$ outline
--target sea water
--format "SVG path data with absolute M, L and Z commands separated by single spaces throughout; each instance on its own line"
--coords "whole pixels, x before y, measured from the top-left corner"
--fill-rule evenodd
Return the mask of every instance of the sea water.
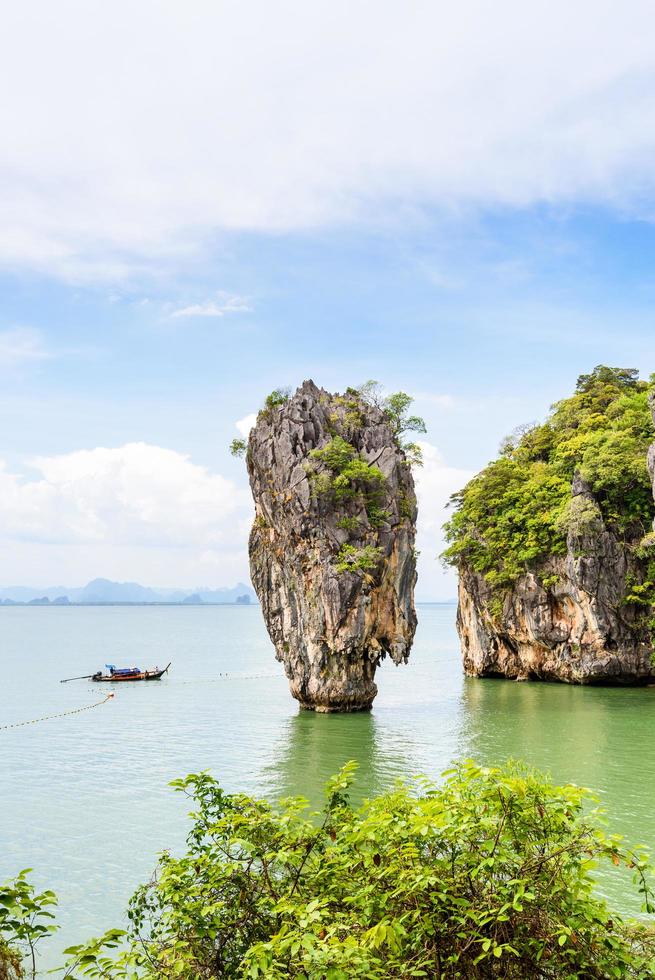
M 518 757 L 550 774 L 557 782 L 572 781 L 595 789 L 605 806 L 611 830 L 625 834 L 631 842 L 655 846 L 655 690 L 585 687 L 463 678 L 452 605 L 419 606 L 419 625 L 409 664 L 398 668 L 387 662 L 378 672 L 379 693 L 371 714 L 321 715 L 299 710 L 273 653 L 258 606 L 10 607 L 0 608 L 0 727 L 96 704 L 114 689 L 116 697 L 86 711 L 0 730 L 0 879 L 31 866 L 35 883 L 58 892 L 60 932 L 41 957 L 43 967 L 57 965 L 62 947 L 123 923 L 123 913 L 133 888 L 149 877 L 161 849 L 181 850 L 188 822 L 189 801 L 169 788 L 170 779 L 208 769 L 226 789 L 276 797 L 301 794 L 320 806 L 324 781 L 350 758 L 360 765 L 354 796 L 359 800 L 392 784 L 398 778 L 421 774 L 435 778 L 455 759 L 472 758 L 487 765 Z M 92 672 L 106 664 L 164 667 L 171 660 L 171 672 L 160 682 L 106 686 L 83 680 L 60 684 L 60 678 Z M 637 913 L 639 906 L 624 873 L 603 873 L 598 886 L 621 911 Z

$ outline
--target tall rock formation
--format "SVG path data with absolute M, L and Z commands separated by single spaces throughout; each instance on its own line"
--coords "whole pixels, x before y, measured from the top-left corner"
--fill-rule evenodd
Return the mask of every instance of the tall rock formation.
M 377 692 L 374 678 L 377 665 L 388 654 L 397 665 L 408 659 L 416 625 L 413 594 L 416 577 L 414 544 L 415 538 L 416 500 L 410 466 L 385 413 L 349 389 L 345 396 L 332 395 L 307 380 L 286 403 L 262 410 L 248 440 L 247 465 L 256 511 L 249 544 L 251 576 L 278 659 L 283 663 L 292 695 L 305 707 L 320 711 L 352 711 L 369 709 Z
M 655 502 L 655 441 L 651 443 L 648 451 L 647 464 L 651 480 L 654 500 Z M 655 390 L 649 394 L 648 402 L 655 427 Z M 655 518 L 653 529 L 655 534 Z
M 456 510 L 447 527 L 449 546 L 444 556 L 459 572 L 458 626 L 465 672 L 470 675 L 592 683 L 639 684 L 655 680 L 655 534 L 650 530 L 655 512 L 651 483 L 655 478 L 655 448 L 651 412 L 655 415 L 655 395 L 634 369 L 599 367 L 579 377 L 574 395 L 557 403 L 544 423 L 520 428 L 503 443 L 500 454 L 455 497 Z
M 505 592 L 500 609 L 485 578 L 464 564 L 460 568 L 457 624 L 466 674 L 474 676 L 502 676 L 521 680 L 536 679 L 583 683 L 635 684 L 648 682 L 654 670 L 651 664 L 652 640 L 641 606 L 624 602 L 631 583 L 645 580 L 644 560 L 635 553 L 635 542 L 626 542 L 607 529 L 588 486 L 578 477 L 574 478 L 572 507 L 584 508 L 587 518 L 581 531 L 568 531 L 565 555 L 553 557 L 521 577 Z

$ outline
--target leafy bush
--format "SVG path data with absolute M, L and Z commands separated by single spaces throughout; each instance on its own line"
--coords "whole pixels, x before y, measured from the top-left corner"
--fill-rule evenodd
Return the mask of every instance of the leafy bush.
M 287 800 L 276 806 L 246 796 L 226 794 L 209 775 L 193 775 L 173 784 L 194 799 L 193 825 L 184 857 L 162 856 L 156 877 L 136 892 L 129 909 L 130 924 L 123 952 L 109 952 L 122 938 L 117 931 L 72 950 L 66 976 L 108 978 L 249 978 L 321 980 L 439 978 L 446 980 L 603 980 L 652 977 L 655 970 L 655 936 L 649 925 L 625 922 L 595 893 L 591 871 L 599 861 L 631 867 L 647 913 L 654 911 L 643 853 L 626 851 L 618 838 L 604 835 L 595 812 L 588 813 L 588 792 L 572 786 L 555 787 L 533 772 L 511 765 L 504 769 L 482 769 L 469 762 L 447 772 L 442 787 L 419 783 L 418 793 L 403 785 L 353 810 L 347 799 L 354 763 L 327 784 L 327 803 L 320 819 L 309 817 L 304 800 Z
M 356 457 L 347 464 L 333 479 L 333 488 L 337 500 L 352 498 L 363 488 L 365 499 L 370 502 L 378 499 L 382 491 L 385 481 L 384 475 L 377 466 L 370 464 L 360 457 Z
M 548 558 L 565 552 L 567 530 L 583 535 L 599 516 L 619 535 L 636 542 L 651 526 L 655 510 L 645 456 L 655 433 L 647 401 L 649 385 L 637 379 L 637 371 L 599 366 L 591 374 L 579 376 L 575 395 L 555 404 L 545 424 L 522 427 L 502 443 L 501 455 L 450 499 L 457 510 L 445 527 L 448 546 L 443 556 L 450 565 L 465 563 L 484 575 L 492 586 L 503 588 L 512 584 L 518 576 Z M 571 485 L 576 470 L 587 483 L 597 504 L 572 500 Z
M 234 438 L 229 447 L 231 455 L 238 457 L 243 457 L 247 450 L 247 443 L 245 439 L 241 438 Z
M 367 509 L 368 520 L 372 528 L 378 529 L 390 521 L 391 517 L 390 512 L 374 504 L 371 504 Z
M 287 387 L 281 387 L 273 390 L 265 399 L 264 406 L 258 414 L 258 420 L 263 418 L 269 421 L 273 418 L 273 413 L 275 409 L 280 407 L 288 401 L 291 393 L 291 389 Z
M 384 410 L 394 434 L 398 439 L 407 431 L 426 433 L 426 426 L 424 421 L 421 417 L 408 415 L 409 407 L 414 401 L 413 397 L 401 391 L 390 395 L 384 401 Z
M 359 548 L 349 544 L 343 544 L 337 553 L 335 567 L 337 572 L 368 573 L 374 571 L 382 558 L 383 552 L 381 548 L 370 545 Z
M 27 877 L 30 869 L 24 869 L 14 880 L 0 884 L 0 980 L 15 980 L 27 976 L 34 978 L 37 974 L 36 953 L 39 943 L 57 930 L 51 908 L 57 904 L 56 896 L 49 890 L 38 893 Z
M 356 451 L 353 445 L 338 435 L 332 438 L 324 447 L 315 449 L 310 452 L 310 457 L 324 463 L 331 470 L 340 474 L 357 455 Z
M 407 462 L 411 465 L 421 466 L 423 462 L 422 452 L 418 444 L 411 441 L 405 442 L 402 437 L 407 432 L 425 433 L 427 431 L 424 419 L 418 416 L 409 416 L 409 409 L 414 400 L 412 396 L 404 392 L 400 391 L 387 396 L 383 394 L 382 386 L 376 380 L 369 380 L 357 389 L 348 389 L 348 392 L 353 392 L 366 402 L 382 410 L 386 417 L 397 444 L 405 453 L 407 457 Z
M 402 520 L 411 520 L 414 514 L 416 506 L 416 498 L 414 494 L 408 494 L 402 491 L 399 497 L 399 515 Z
M 363 409 L 364 407 L 360 393 L 356 388 L 348 387 L 344 395 L 338 395 L 334 396 L 334 402 L 346 411 L 344 411 L 341 420 L 347 429 L 354 430 L 361 428 L 364 423 Z M 340 417 L 337 415 L 335 421 Z
M 405 442 L 402 447 L 405 454 L 407 463 L 411 466 L 423 466 L 423 453 L 419 444 L 415 442 L 409 442 Z
M 483 573 L 492 586 L 507 587 L 533 563 L 546 557 L 565 553 L 566 541 L 561 525 L 563 511 L 570 498 L 570 481 L 550 471 L 546 463 L 536 462 L 526 466 L 513 459 L 501 458 L 475 477 L 463 490 L 450 499 L 459 509 L 445 528 L 450 545 L 445 554 L 448 561 L 456 565 L 463 559 L 476 571 Z
M 361 523 L 358 517 L 352 516 L 345 516 L 336 521 L 336 527 L 350 532 L 359 530 Z
M 270 410 L 285 404 L 289 400 L 290 394 L 290 388 L 286 387 L 281 387 L 273 390 L 265 399 L 265 409 Z
M 327 472 L 316 472 L 309 469 L 309 475 L 311 490 L 311 494 L 313 498 L 317 498 L 323 495 L 332 493 L 333 487 L 333 477 L 331 473 Z
M 319 494 L 333 492 L 336 500 L 350 499 L 362 492 L 367 502 L 376 502 L 386 481 L 379 467 L 370 464 L 357 454 L 355 447 L 340 436 L 336 435 L 323 447 L 312 450 L 309 455 L 312 460 L 325 464 L 332 474 L 329 479 L 325 479 L 325 474 L 313 474 L 314 492 Z

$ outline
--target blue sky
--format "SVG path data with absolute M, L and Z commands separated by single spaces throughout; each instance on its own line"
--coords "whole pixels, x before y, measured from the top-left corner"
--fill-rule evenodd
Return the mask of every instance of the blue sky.
M 48 4 L 29 2 L 11 15 L 0 58 L 17 97 L 0 110 L 0 208 L 5 216 L 0 233 L 0 459 L 0 584 L 79 584 L 96 575 L 163 585 L 228 585 L 247 574 L 245 545 L 250 509 L 243 468 L 225 448 L 272 387 L 312 378 L 333 391 L 370 378 L 411 393 L 428 424 L 426 467 L 419 477 L 421 510 L 419 599 L 451 597 L 455 586 L 435 561 L 446 496 L 493 455 L 502 436 L 517 424 L 542 417 L 552 401 L 570 392 L 578 374 L 601 362 L 655 371 L 653 307 L 655 288 L 655 189 L 653 185 L 655 17 L 649 4 L 535 4 L 527 14 L 521 4 L 464 3 L 459 11 L 424 3 L 313 4 L 310 17 L 292 4 L 240 6 L 230 3 L 91 7 L 66 0 L 53 20 Z

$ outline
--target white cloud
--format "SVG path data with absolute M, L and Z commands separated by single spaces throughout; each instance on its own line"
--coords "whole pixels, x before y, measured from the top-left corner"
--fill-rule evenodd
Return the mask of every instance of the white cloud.
M 153 585 L 194 586 L 203 579 L 215 587 L 249 579 L 246 546 L 253 509 L 248 491 L 172 450 L 143 443 L 132 443 L 114 448 L 97 448 L 31 460 L 36 475 L 31 478 L 10 472 L 0 460 L 0 578 L 7 584 L 81 584 L 99 575 L 122 580 L 127 578 Z M 424 466 L 415 472 L 419 509 L 417 545 L 420 551 L 418 598 L 452 598 L 457 590 L 453 573 L 444 574 L 436 558 L 443 546 L 441 527 L 448 516 L 446 505 L 451 494 L 465 484 L 473 473 L 446 465 L 433 445 L 423 441 Z M 238 430 L 246 436 L 253 416 L 238 421 Z
M 132 443 L 116 448 L 97 448 L 56 456 L 36 458 L 30 464 L 39 474 L 35 480 L 9 473 L 5 465 L 0 465 L 0 537 L 66 544 L 107 542 L 113 545 L 136 545 L 152 547 L 202 548 L 237 545 L 233 532 L 235 516 L 244 510 L 247 500 L 246 494 L 225 478 L 191 462 L 187 457 L 171 450 L 143 443 Z
M 45 585 L 55 583 L 79 585 L 99 575 L 120 580 L 138 580 L 148 585 L 194 587 L 203 580 L 213 587 L 248 581 L 247 536 L 253 508 L 247 491 L 174 451 L 145 443 L 133 443 L 114 448 L 97 448 L 31 460 L 36 475 L 32 477 L 11 473 L 0 460 L 0 578 L 7 584 Z
M 581 0 L 573 4 L 560 0 L 400 4 L 391 0 L 316 0 L 303 6 L 289 0 L 235 4 L 198 0 L 192 7 L 175 2 L 91 4 L 78 0 L 28 0 L 6 6 L 0 38 L 0 81 L 13 96 L 0 104 L 0 262 L 41 268 L 55 275 L 114 279 L 182 257 L 194 259 L 221 230 L 285 231 L 353 221 L 409 220 L 422 205 L 436 205 L 452 215 L 481 205 L 520 207 L 539 202 L 600 202 L 653 216 L 655 128 L 655 43 L 650 0 Z
M 419 442 L 423 453 L 424 465 L 414 471 L 418 503 L 417 547 L 421 553 L 418 564 L 419 577 L 417 592 L 419 599 L 447 599 L 456 596 L 456 575 L 451 570 L 445 574 L 437 558 L 444 547 L 442 527 L 450 515 L 447 505 L 452 494 L 463 487 L 474 474 L 470 471 L 449 466 L 443 460 L 437 448 L 428 442 Z
M 52 356 L 45 346 L 40 332 L 30 328 L 13 328 L 0 332 L 0 366 L 13 366 L 23 364 L 27 362 L 37 362 L 47 359 Z
M 257 416 L 254 412 L 237 421 L 236 420 L 235 425 L 242 437 L 247 438 L 251 430 L 256 423 Z
M 252 312 L 252 308 L 244 297 L 222 293 L 217 294 L 217 300 L 208 300 L 202 303 L 191 305 L 177 309 L 170 313 L 171 318 L 192 317 L 221 317 L 233 313 L 245 313 Z

